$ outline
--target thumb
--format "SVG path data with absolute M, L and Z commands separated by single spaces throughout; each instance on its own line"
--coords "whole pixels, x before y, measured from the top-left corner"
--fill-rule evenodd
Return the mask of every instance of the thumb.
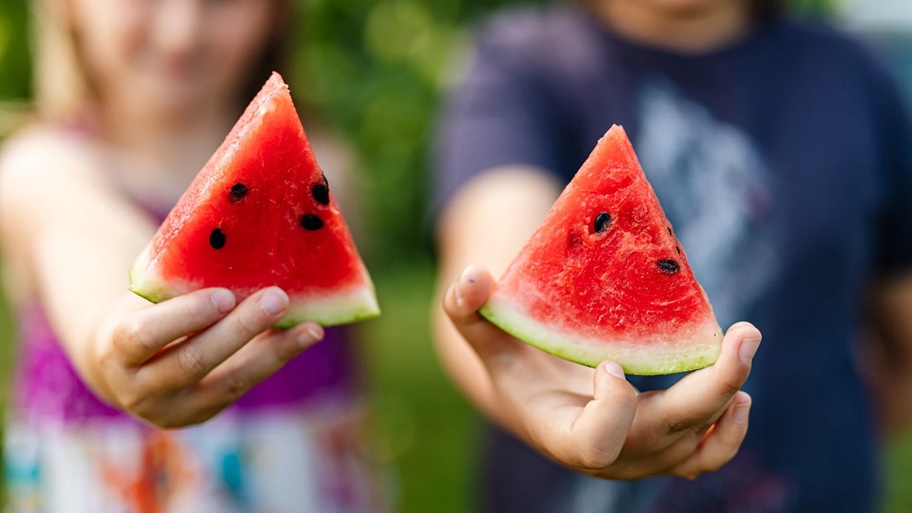
M 478 266 L 472 265 L 464 270 L 460 276 L 448 289 L 444 298 L 444 309 L 454 326 L 481 358 L 489 368 L 502 356 L 514 353 L 521 348 L 522 343 L 482 317 L 477 311 L 487 300 L 495 286 L 494 279 L 487 270 Z
M 464 269 L 459 278 L 451 285 L 445 307 L 451 319 L 455 322 L 469 320 L 477 316 L 477 311 L 487 300 L 495 286 L 494 279 L 486 269 L 475 265 L 470 265 Z

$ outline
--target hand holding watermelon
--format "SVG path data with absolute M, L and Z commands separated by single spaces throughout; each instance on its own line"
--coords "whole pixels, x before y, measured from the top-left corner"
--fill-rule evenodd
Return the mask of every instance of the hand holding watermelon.
M 160 426 L 172 427 L 204 422 L 323 336 L 319 323 L 325 326 L 354 322 L 380 315 L 372 282 L 356 248 L 325 176 L 316 160 L 284 81 L 274 73 L 178 202 L 133 265 L 130 274 L 132 291 L 158 305 L 130 314 L 116 326 L 97 353 L 101 371 L 97 381 L 108 399 L 126 410 Z M 272 327 L 291 328 L 286 333 L 268 330 Z
M 554 202 L 555 185 L 534 168 L 513 167 L 490 171 L 465 187 L 466 193 L 451 200 L 441 225 L 444 269 L 452 273 L 456 262 L 484 261 L 499 266 L 516 253 L 517 233 L 532 232 L 534 219 L 549 210 L 497 284 L 487 271 L 469 266 L 445 295 L 444 308 L 460 336 L 441 331 L 441 354 L 459 385 L 488 414 L 540 452 L 580 472 L 611 479 L 634 479 L 660 474 L 690 477 L 719 468 L 735 455 L 746 433 L 751 397 L 739 391 L 748 376 L 761 334 L 749 323 L 734 325 L 724 337 L 705 294 L 692 272 L 685 253 L 650 186 L 622 127 L 615 126 L 601 139 L 589 158 Z M 625 380 L 624 373 L 666 374 L 698 369 L 666 391 L 639 393 Z
M 285 315 L 276 321 L 276 327 L 287 328 L 308 320 L 326 326 L 344 324 L 377 317 L 380 313 L 372 282 L 337 204 L 329 182 L 318 163 L 293 104 L 288 87 L 279 74 L 274 72 L 170 213 L 130 270 L 130 290 L 155 303 L 206 287 L 226 287 L 241 299 L 266 286 L 280 286 L 291 299 Z
M 486 320 L 476 312 L 488 299 L 495 285 L 490 272 L 470 266 L 445 294 L 444 307 L 453 324 L 478 355 L 490 380 L 492 401 L 487 410 L 503 425 L 540 452 L 575 470 L 598 477 L 614 479 L 635 479 L 661 474 L 690 477 L 718 469 L 735 455 L 747 431 L 750 397 L 739 390 L 747 378 L 761 335 L 751 324 L 741 323 L 732 326 L 724 337 L 719 358 L 713 366 L 691 373 L 666 391 L 639 393 L 625 380 L 621 366 L 611 361 L 601 362 L 595 370 L 557 358 L 520 341 Z
M 106 400 L 131 413 L 160 427 L 179 427 L 203 422 L 234 402 L 251 388 L 277 371 L 288 361 L 322 338 L 322 328 L 314 323 L 302 323 L 289 330 L 270 329 L 289 309 L 289 296 L 276 286 L 258 291 L 238 304 L 230 290 L 218 288 L 200 290 L 150 306 L 140 303 L 134 296 L 120 303 L 103 332 L 107 331 L 90 353 L 88 381 Z

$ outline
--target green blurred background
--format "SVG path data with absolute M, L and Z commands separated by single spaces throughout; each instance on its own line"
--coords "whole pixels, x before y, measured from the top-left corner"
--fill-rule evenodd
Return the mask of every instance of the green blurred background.
M 459 513 L 476 511 L 480 420 L 444 377 L 434 357 L 427 320 L 432 296 L 433 265 L 427 211 L 428 148 L 438 101 L 455 78 L 474 23 L 492 10 L 520 2 L 505 0 L 303 0 L 296 3 L 297 14 L 292 67 L 286 77 L 297 94 L 330 125 L 349 138 L 358 155 L 361 173 L 359 183 L 365 190 L 366 231 L 375 243 L 366 247 L 366 258 L 376 280 L 385 316 L 362 327 L 364 368 L 375 413 L 376 427 L 371 446 L 373 455 L 391 465 L 400 512 L 414 513 Z M 28 7 L 26 0 L 0 0 L 0 138 L 28 118 L 31 85 L 27 31 Z M 888 478 L 888 513 L 912 512 L 912 474 L 912 437 L 890 444 L 885 470 Z M 8 311 L 0 306 L 0 392 L 5 398 L 13 351 Z M 794 0 L 794 9 L 802 15 L 826 16 L 831 7 L 826 0 Z

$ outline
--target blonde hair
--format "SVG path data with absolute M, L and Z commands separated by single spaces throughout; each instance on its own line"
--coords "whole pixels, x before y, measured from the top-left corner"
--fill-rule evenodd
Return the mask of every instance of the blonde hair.
M 77 115 L 93 98 L 88 80 L 79 56 L 75 34 L 60 5 L 51 5 L 52 2 L 60 4 L 62 0 L 31 0 L 31 39 L 33 51 L 33 85 L 35 109 L 40 116 L 46 119 L 56 120 L 69 118 Z

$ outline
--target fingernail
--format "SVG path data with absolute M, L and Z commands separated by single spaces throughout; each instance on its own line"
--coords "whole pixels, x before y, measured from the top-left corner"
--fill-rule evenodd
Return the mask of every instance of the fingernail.
M 464 269 L 460 277 L 459 282 L 469 284 L 474 284 L 476 280 L 475 278 L 476 270 L 475 265 L 471 265 Z
M 474 265 L 470 265 L 463 270 L 459 278 L 454 285 L 457 304 L 459 307 L 463 306 L 462 286 L 468 286 L 473 285 L 476 281 L 476 275 L 475 277 L 476 270 Z
M 761 341 L 761 338 L 749 338 L 743 340 L 740 349 L 740 357 L 743 363 L 750 366 L 751 361 L 757 350 Z
M 297 342 L 302 346 L 306 348 L 322 339 L 324 335 L 323 329 L 315 325 L 309 325 L 297 336 Z
M 618 378 L 624 379 L 625 375 L 623 370 L 621 366 L 615 362 L 607 362 L 604 366 L 605 371 L 609 374 Z
M 289 301 L 287 295 L 279 289 L 270 289 L 260 298 L 259 303 L 260 307 L 270 316 L 276 316 L 282 313 L 286 310 Z
M 219 313 L 226 313 L 234 308 L 236 301 L 233 293 L 225 289 L 221 289 L 214 292 L 211 296 L 211 300 L 215 307 Z
M 735 424 L 741 424 L 746 423 L 748 419 L 751 402 L 747 402 L 736 406 L 733 412 L 733 420 Z

